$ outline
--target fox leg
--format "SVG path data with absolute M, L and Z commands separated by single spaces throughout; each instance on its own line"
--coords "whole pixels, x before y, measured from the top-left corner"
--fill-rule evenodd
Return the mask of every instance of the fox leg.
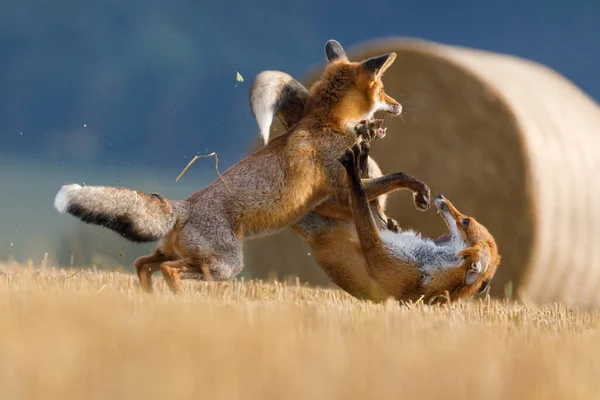
M 362 179 L 375 178 L 372 175 L 371 171 L 369 169 L 369 153 L 368 151 L 364 151 L 359 154 L 358 159 L 358 170 L 360 178 Z
M 430 189 L 426 184 L 415 178 L 409 175 L 400 172 L 386 175 L 377 178 L 365 179 L 359 180 L 364 194 L 369 202 L 376 201 L 377 197 L 396 190 L 407 189 L 413 191 L 413 201 L 417 209 L 424 211 L 428 209 L 430 201 Z M 315 208 L 314 212 L 325 217 L 342 220 L 349 220 L 352 215 L 347 191 L 342 197 L 346 201 L 341 201 L 337 198 L 329 199 Z
M 169 260 L 169 257 L 165 256 L 159 249 L 155 249 L 150 255 L 140 257 L 135 260 L 134 265 L 140 284 L 143 290 L 148 293 L 152 293 L 153 289 L 151 277 L 151 273 L 158 271 L 158 264 Z
M 363 252 L 367 258 L 372 249 L 382 247 L 381 239 L 369 205 L 369 200 L 362 183 L 359 175 L 358 164 L 358 157 L 361 151 L 360 146 L 365 146 L 365 142 L 354 145 L 352 149 L 348 149 L 344 155 L 339 160 L 347 172 L 347 177 L 350 188 L 350 198 L 352 215 L 354 219 L 358 236 Z
M 219 281 L 232 279 L 243 270 L 242 230 L 231 226 L 225 215 L 210 204 L 204 204 L 204 207 L 198 209 L 189 217 L 187 222 L 172 239 L 171 247 L 176 249 L 177 259 L 163 263 L 160 268 L 164 278 L 171 291 L 179 294 L 183 288 L 181 283 L 183 279 L 210 280 Z
M 234 249 L 230 249 L 230 251 L 224 250 L 224 258 L 209 257 L 199 252 L 191 253 L 184 258 L 173 261 L 166 261 L 161 264 L 160 269 L 167 284 L 171 291 L 176 294 L 181 293 L 183 289 L 181 281 L 184 279 L 193 279 L 207 281 L 222 281 L 232 279 L 243 269 L 243 263 L 241 258 Z
M 370 206 L 376 221 L 376 224 L 379 229 L 386 229 L 396 232 L 399 230 L 397 222 L 393 219 L 386 216 L 384 209 L 386 200 L 384 195 L 370 201 Z M 373 160 L 370 160 L 368 151 L 369 146 L 367 141 L 362 147 L 366 146 L 367 150 L 360 153 L 358 159 L 359 174 L 361 179 L 376 178 L 381 177 L 381 172 Z M 369 165 L 369 161 L 371 161 L 374 165 L 373 171 Z M 350 216 L 352 212 L 347 207 L 346 211 Z M 344 209 L 344 207 L 338 207 L 338 209 Z
M 425 183 L 407 174 L 400 172 L 390 174 L 375 178 L 360 179 L 361 170 L 359 166 L 367 162 L 368 158 L 361 159 L 364 153 L 368 153 L 370 147 L 368 143 L 363 141 L 359 144 L 355 144 L 353 148 L 361 153 L 352 156 L 354 165 L 355 175 L 359 180 L 362 191 L 366 197 L 368 202 L 376 201 L 378 197 L 393 191 L 403 189 L 407 189 L 413 191 L 413 201 L 417 209 L 424 211 L 428 209 L 430 201 L 430 189 Z M 342 220 L 348 220 L 353 216 L 350 208 L 349 195 L 347 189 L 342 189 L 341 194 L 339 198 L 334 197 L 315 208 L 314 212 L 325 217 Z M 391 219 L 383 221 L 383 225 L 397 229 L 397 222 Z M 383 219 L 382 212 L 376 211 L 379 218 Z M 342 157 L 349 156 L 352 151 L 348 150 L 347 154 Z
M 413 201 L 417 209 L 424 211 L 428 209 L 430 201 L 430 189 L 426 184 L 416 178 L 401 172 L 388 174 L 378 178 L 366 179 L 361 180 L 364 192 L 368 200 L 372 200 L 381 195 L 400 189 L 407 189 L 413 191 Z
M 163 276 L 169 288 L 172 292 L 176 294 L 181 293 L 183 289 L 181 281 L 180 273 L 190 272 L 190 270 L 195 270 L 194 268 L 190 268 L 189 262 L 185 259 L 180 260 L 163 262 L 160 267 Z
M 376 137 L 381 137 L 385 136 L 386 128 L 381 128 L 383 122 L 382 118 L 372 120 L 363 120 L 355 127 L 355 131 L 358 137 L 362 137 L 361 150 L 358 156 L 358 166 L 366 194 L 369 200 L 370 200 L 398 189 L 408 189 L 413 191 L 415 207 L 423 211 L 429 207 L 430 194 L 429 188 L 421 181 L 409 175 L 402 173 L 395 173 L 375 178 L 368 176 L 368 162 L 370 146 L 369 142 Z
M 343 204 L 333 195 L 315 208 L 313 213 L 321 217 L 342 221 L 348 221 L 352 219 L 352 214 L 348 201 Z M 370 200 L 371 207 L 378 223 L 378 228 L 389 228 L 398 226 L 396 221 L 386 216 L 377 196 L 376 198 Z M 358 167 L 360 178 L 373 178 L 374 172 L 380 177 L 381 175 L 378 169 L 372 172 L 369 166 L 369 158 L 368 151 L 360 153 L 358 160 Z M 386 181 L 382 184 L 389 186 Z M 379 183 L 375 182 L 376 187 Z M 384 196 L 386 193 L 382 193 Z
M 347 171 L 347 177 L 350 188 L 350 198 L 352 213 L 362 253 L 365 259 L 368 272 L 377 285 L 371 288 L 377 288 L 378 298 L 384 298 L 388 295 L 393 295 L 397 298 L 401 298 L 404 282 L 419 278 L 414 276 L 407 276 L 407 270 L 398 267 L 402 264 L 401 260 L 397 260 L 392 252 L 386 247 L 374 220 L 363 185 L 358 175 L 357 167 L 358 155 L 361 150 L 365 151 L 364 144 L 356 144 L 343 155 L 339 160 Z

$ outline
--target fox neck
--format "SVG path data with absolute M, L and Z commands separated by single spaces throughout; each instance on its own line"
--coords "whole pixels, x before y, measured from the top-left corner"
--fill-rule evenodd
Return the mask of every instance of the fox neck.
M 342 120 L 338 122 L 339 124 L 344 126 L 347 130 L 353 131 L 355 128 L 357 124 L 358 124 L 363 120 L 371 120 L 377 110 L 376 110 L 374 106 L 373 110 L 370 111 L 361 115 L 360 117 L 356 118 L 347 118 Z
M 415 264 L 422 271 L 426 274 L 432 273 L 439 269 L 452 268 L 459 265 L 458 253 L 465 248 L 464 242 L 458 238 L 454 238 L 445 245 L 438 245 L 432 240 L 413 231 L 403 231 L 399 233 L 395 233 L 388 231 L 382 231 L 381 236 L 388 250 L 394 254 L 396 258 L 402 259 Z
M 321 80 L 317 82 L 312 86 L 307 99 L 304 116 L 309 116 L 320 125 L 332 127 L 338 130 L 352 130 L 362 120 L 372 118 L 377 109 L 377 104 L 370 99 L 368 94 L 362 92 L 356 88 L 356 67 L 349 64 L 339 66 L 325 73 Z
M 370 111 L 362 112 L 347 104 L 351 102 L 343 101 L 332 107 L 322 106 L 318 104 L 314 105 L 307 114 L 316 124 L 323 126 L 328 126 L 340 131 L 353 131 L 356 125 L 360 123 L 360 121 L 372 119 L 376 110 L 374 106 Z

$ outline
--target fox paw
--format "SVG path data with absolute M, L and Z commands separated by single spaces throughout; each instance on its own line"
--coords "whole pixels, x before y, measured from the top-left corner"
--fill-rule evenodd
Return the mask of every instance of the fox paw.
M 360 153 L 358 157 L 358 165 L 360 173 L 362 178 L 367 178 L 369 174 L 368 165 L 368 161 L 370 149 L 370 144 L 363 140 L 360 144 Z
M 387 220 L 387 229 L 395 233 L 398 233 L 399 231 L 399 226 L 396 220 L 393 219 L 388 217 Z
M 364 142 L 356 142 L 351 148 L 347 148 L 344 154 L 338 160 L 344 167 L 348 173 L 357 174 L 360 170 L 361 162 L 367 160 L 362 160 L 362 157 L 368 157 L 368 154 L 370 146 Z
M 338 160 L 344 167 L 348 172 L 352 172 L 356 170 L 356 160 L 354 156 L 354 151 L 351 150 L 353 149 L 348 148 L 344 153 Z
M 355 131 L 357 135 L 362 137 L 364 141 L 369 141 L 375 138 L 381 138 L 385 137 L 387 128 L 382 128 L 384 120 L 382 119 L 376 119 L 372 120 L 363 120 L 358 123 L 355 127 Z
M 422 187 L 418 191 L 413 193 L 413 201 L 415 206 L 418 210 L 425 211 L 429 208 L 431 196 L 430 195 L 430 190 L 428 186 L 422 183 Z

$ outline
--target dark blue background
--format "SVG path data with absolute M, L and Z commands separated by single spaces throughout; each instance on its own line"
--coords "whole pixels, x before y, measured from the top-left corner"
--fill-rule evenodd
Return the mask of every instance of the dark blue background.
M 256 135 L 257 129 L 248 105 L 248 88 L 256 73 L 265 69 L 281 69 L 301 79 L 309 68 L 323 61 L 323 45 L 327 39 L 335 38 L 345 46 L 383 36 L 409 36 L 512 54 L 536 60 L 560 71 L 596 99 L 600 98 L 598 70 L 600 63 L 600 2 L 534 1 L 419 1 L 325 2 L 215 1 L 87 0 L 3 0 L 0 6 L 0 157 L 35 158 L 50 164 L 75 165 L 183 166 L 197 152 L 218 151 L 222 170 L 241 158 Z M 236 70 L 244 76 L 245 82 L 235 87 Z M 201 168 L 212 168 L 210 162 Z

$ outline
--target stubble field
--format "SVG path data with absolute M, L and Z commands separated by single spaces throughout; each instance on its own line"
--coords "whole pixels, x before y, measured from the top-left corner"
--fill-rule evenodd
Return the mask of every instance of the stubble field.
M 519 301 L 481 299 L 447 306 L 403 305 L 391 301 L 377 305 L 355 299 L 338 290 L 305 287 L 295 282 L 185 282 L 185 295 L 171 296 L 161 278 L 155 279 L 156 292 L 150 296 L 140 292 L 135 275 L 123 272 L 102 272 L 4 265 L 0 269 L 0 399 L 347 399 L 587 399 L 600 398 L 600 313 L 577 311 L 557 304 L 539 307 Z

